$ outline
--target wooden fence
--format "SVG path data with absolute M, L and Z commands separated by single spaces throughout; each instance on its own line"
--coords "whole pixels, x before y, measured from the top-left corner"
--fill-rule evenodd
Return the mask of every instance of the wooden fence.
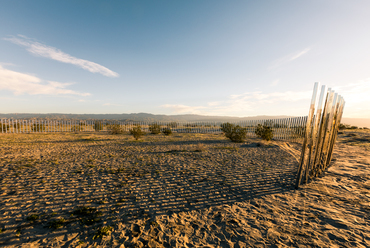
M 328 166 L 331 160 L 334 146 L 336 140 L 340 122 L 342 117 L 345 102 L 343 98 L 332 90 L 329 88 L 327 91 L 325 85 L 322 86 L 320 96 L 317 103 L 318 88 L 319 84 L 315 83 L 308 117 L 306 120 L 306 128 L 305 132 L 296 184 L 296 188 L 321 174 Z
M 221 125 L 223 122 L 134 122 L 103 120 L 37 120 L 33 119 L 29 120 L 5 119 L 1 119 L 0 133 L 38 133 L 61 132 L 79 132 L 108 131 L 111 125 L 119 125 L 124 131 L 128 131 L 137 125 L 140 125 L 144 131 L 149 132 L 149 126 L 154 123 L 156 123 L 164 127 L 170 127 L 172 132 L 183 133 L 221 133 Z M 288 118 L 280 119 L 258 120 L 253 120 L 237 122 L 232 122 L 235 124 L 247 129 L 247 137 L 256 137 L 255 131 L 258 124 L 271 126 L 274 135 L 273 139 L 278 140 L 298 141 L 304 139 L 305 127 L 307 120 L 307 116 L 303 117 Z

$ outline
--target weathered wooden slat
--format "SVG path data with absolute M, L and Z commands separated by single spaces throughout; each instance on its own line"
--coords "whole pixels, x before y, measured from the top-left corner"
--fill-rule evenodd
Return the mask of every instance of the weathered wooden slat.
M 308 148 L 308 145 L 310 141 L 311 137 L 311 127 L 313 115 L 314 115 L 315 107 L 316 100 L 318 88 L 318 83 L 316 82 L 314 86 L 314 88 L 309 111 L 309 116 L 308 114 L 306 125 L 305 138 L 303 143 L 301 155 L 299 165 L 297 176 L 296 184 L 296 188 L 298 188 L 301 183 L 303 178 L 305 178 L 305 174 L 307 173 L 307 167 L 306 169 L 307 163 L 305 158 L 306 156 L 306 152 Z
M 321 91 L 314 120 L 313 122 L 313 126 L 312 137 L 310 145 L 310 150 L 308 162 L 308 173 L 306 173 L 305 183 L 306 181 L 307 183 L 311 172 L 314 167 L 314 161 L 315 163 L 314 155 L 317 148 L 317 144 L 318 144 L 321 137 L 320 136 L 320 131 L 319 133 L 320 128 L 322 113 L 323 103 L 326 90 L 326 86 L 324 84 L 321 88 Z
M 334 134 L 331 142 L 328 154 L 328 158 L 326 162 L 328 166 L 330 164 L 334 147 L 335 143 L 335 142 L 337 138 L 338 131 L 342 116 L 343 112 L 343 110 L 345 103 L 343 98 L 341 97 L 340 96 L 340 101 L 338 105 L 338 109 L 336 115 L 336 120 L 335 118 L 336 124 Z
M 322 148 L 321 155 L 319 159 L 319 163 L 316 171 L 316 175 L 314 176 L 319 176 L 325 169 L 326 164 L 325 163 L 327 156 L 329 142 L 331 134 L 332 125 L 333 117 L 333 108 L 335 103 L 334 102 L 336 99 L 337 94 L 332 91 L 332 98 L 329 98 L 328 113 L 326 124 L 325 132 L 323 138 L 323 143 Z

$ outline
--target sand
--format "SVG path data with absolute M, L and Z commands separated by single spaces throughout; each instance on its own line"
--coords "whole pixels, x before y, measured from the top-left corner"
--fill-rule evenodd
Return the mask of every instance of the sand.
M 363 131 L 344 131 L 338 138 L 331 166 L 322 176 L 296 190 L 294 186 L 301 144 L 282 142 L 262 142 L 257 139 L 250 139 L 241 144 L 232 143 L 220 134 L 177 134 L 167 137 L 160 135 L 148 135 L 136 142 L 130 135 L 110 135 L 102 133 L 32 134 L 0 134 L 0 246 L 5 247 L 319 247 L 370 247 L 370 155 L 370 133 Z

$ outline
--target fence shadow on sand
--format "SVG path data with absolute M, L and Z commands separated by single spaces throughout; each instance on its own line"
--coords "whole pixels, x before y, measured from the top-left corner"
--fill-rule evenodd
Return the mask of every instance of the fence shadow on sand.
M 18 245 L 23 242 L 42 239 L 46 237 L 57 236 L 67 233 L 78 233 L 82 236 L 92 238 L 94 231 L 98 227 L 108 225 L 114 227 L 121 223 L 127 224 L 139 219 L 144 219 L 148 226 L 158 215 L 168 215 L 185 211 L 200 210 L 211 207 L 251 200 L 267 195 L 293 190 L 295 184 L 298 162 L 288 153 L 277 146 L 271 146 L 259 147 L 252 144 L 240 146 L 238 154 L 245 163 L 239 163 L 235 158 L 224 155 L 216 156 L 212 154 L 215 149 L 207 153 L 188 151 L 169 150 L 160 152 L 144 152 L 153 156 L 170 154 L 172 159 L 179 160 L 179 163 L 163 162 L 161 166 L 129 166 L 115 170 L 98 171 L 95 173 L 79 171 L 66 175 L 57 185 L 50 182 L 52 175 L 45 175 L 43 185 L 29 186 L 31 190 L 23 189 L 19 187 L 7 192 L 2 192 L 2 201 L 1 206 L 4 222 L 9 223 L 2 229 L 9 230 L 0 234 L 0 244 L 13 245 Z M 64 217 L 65 223 L 59 228 L 54 230 L 46 227 L 53 221 Z M 196 167 L 178 167 L 184 157 L 196 162 Z M 25 219 L 32 214 L 37 214 L 40 218 L 31 223 Z M 79 215 L 76 209 L 86 206 L 84 214 Z M 210 141 L 211 145 L 218 141 Z M 6 213 L 12 213 L 7 218 Z M 217 143 L 224 144 L 223 140 Z

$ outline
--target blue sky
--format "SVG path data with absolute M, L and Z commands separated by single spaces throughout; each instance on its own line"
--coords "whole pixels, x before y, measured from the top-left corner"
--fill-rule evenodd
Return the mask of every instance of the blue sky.
M 346 102 L 344 117 L 370 118 L 370 14 L 370 1 L 293 1 L 215 1 L 91 1 L 38 1 L 0 0 L 0 85 L 1 113 L 131 113 L 224 115 L 240 117 L 262 115 L 307 115 L 314 82 L 318 81 L 330 87 L 343 96 Z

